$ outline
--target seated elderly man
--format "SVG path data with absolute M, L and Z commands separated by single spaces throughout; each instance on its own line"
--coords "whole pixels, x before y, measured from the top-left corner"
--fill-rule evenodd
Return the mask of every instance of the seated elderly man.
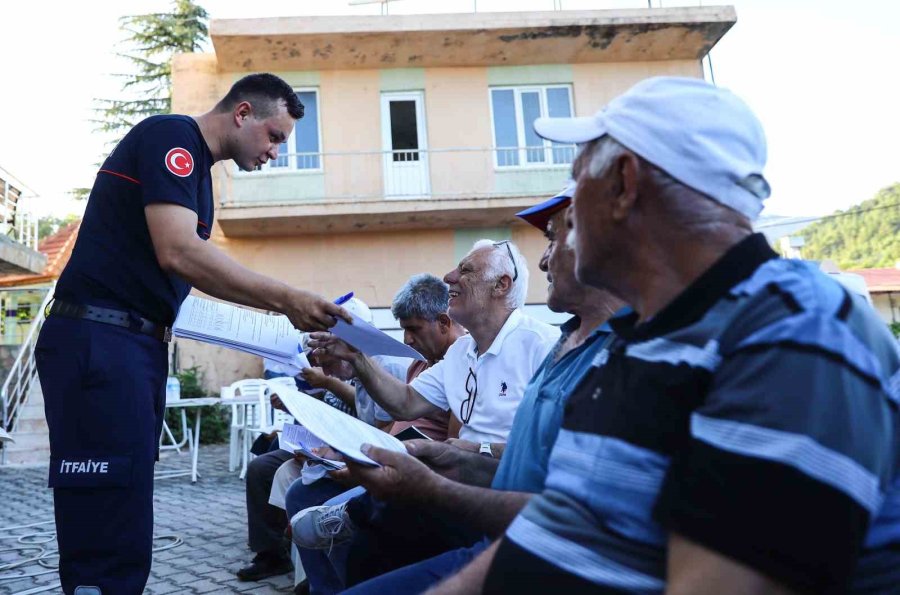
M 248 523 L 248 542 L 251 550 L 256 554 L 250 564 L 238 570 L 236 574 L 240 581 L 254 581 L 289 572 L 293 569 L 289 554 L 289 543 L 284 535 L 287 524 L 284 496 L 287 489 L 300 473 L 300 466 L 294 462 L 292 454 L 279 448 L 276 441 L 271 450 L 253 459 L 248 465 L 246 480 L 246 500 Z M 362 387 L 355 387 L 347 381 L 352 379 L 352 371 L 346 363 L 335 358 L 320 357 L 315 363 L 321 367 L 303 369 L 303 378 L 315 388 L 324 390 L 323 401 L 347 413 L 361 410 L 365 421 L 373 425 L 390 425 L 391 419 L 369 399 Z M 386 358 L 377 362 L 390 373 L 405 379 L 410 360 L 397 358 Z M 347 310 L 367 321 L 372 321 L 371 311 L 361 299 L 352 298 L 342 306 Z M 293 371 L 290 366 L 273 367 L 277 363 L 267 359 L 264 365 L 266 378 L 288 374 Z M 277 398 L 273 395 L 273 406 L 283 408 Z M 323 501 L 334 494 L 329 494 L 318 501 Z
M 454 452 L 451 446 L 420 441 L 406 443 L 409 451 L 440 474 L 435 473 L 411 457 L 380 451 L 374 455 L 384 466 L 376 469 L 352 468 L 353 472 L 377 495 L 416 508 L 436 509 L 483 534 L 494 537 L 501 533 L 533 494 L 543 490 L 549 454 L 560 427 L 566 400 L 610 339 L 607 320 L 623 304 L 607 292 L 577 283 L 574 272 L 574 253 L 567 245 L 566 211 L 574 188 L 573 183 L 558 195 L 517 215 L 545 232 L 549 243 L 539 265 L 549 280 L 547 305 L 554 312 L 570 312 L 574 316 L 563 325 L 563 335 L 530 382 L 515 417 L 509 440 L 499 466 L 490 459 L 463 452 Z M 443 577 L 451 575 L 488 546 L 485 538 L 469 548 L 456 549 L 416 564 L 392 572 L 353 588 L 351 593 L 420 593 Z M 350 564 L 357 564 L 367 552 L 371 558 L 384 557 L 382 552 L 369 551 L 350 558 Z
M 762 175 L 766 153 L 763 129 L 746 105 L 731 93 L 695 79 L 655 78 L 641 82 L 591 118 L 536 121 L 536 132 L 554 141 L 587 144 L 575 163 L 574 231 L 578 279 L 609 288 L 634 306 L 635 314 L 612 322 L 617 338 L 571 398 L 553 453 L 544 494 L 532 499 L 501 539 L 468 567 L 437 590 L 444 593 L 532 591 L 676 593 L 888 593 L 900 586 L 900 508 L 897 345 L 870 306 L 806 263 L 779 258 L 751 225 L 770 189 Z
M 449 297 L 447 285 L 431 274 L 419 274 L 410 278 L 393 299 L 391 310 L 404 332 L 404 342 L 420 352 L 427 360 L 413 362 L 402 376 L 393 375 L 408 383 L 430 366 L 442 360 L 449 347 L 460 337 L 465 334 L 465 330 L 450 319 L 447 313 Z M 327 500 L 344 492 L 346 488 L 341 482 L 325 479 L 306 485 L 301 482 L 293 482 L 279 506 L 286 509 L 287 516 L 291 517 L 301 510 L 321 504 Z M 342 586 L 324 552 L 301 548 L 300 557 L 307 574 L 311 593 L 337 592 Z M 420 431 L 435 440 L 446 440 L 448 436 L 448 413 L 438 412 L 429 416 L 406 422 L 393 422 L 392 426 L 382 428 L 395 434 L 413 425 Z M 342 567 L 339 548 L 329 548 L 329 553 L 338 567 Z M 349 364 L 340 361 L 349 368 Z M 348 374 L 354 373 L 350 368 Z
M 248 524 L 248 544 L 255 555 L 250 564 L 238 570 L 236 574 L 240 581 L 256 581 L 293 571 L 289 553 L 289 542 L 285 536 L 287 521 L 284 511 L 283 495 L 286 488 L 292 482 L 284 468 L 285 464 L 293 462 L 293 454 L 278 447 L 276 440 L 269 451 L 252 459 L 248 464 L 246 479 L 246 505 Z M 321 375 L 334 381 L 318 383 L 327 390 L 322 396 L 323 400 L 343 410 L 344 401 L 333 393 L 332 389 L 338 392 L 353 391 L 353 387 L 347 382 L 351 375 L 340 378 L 343 362 L 332 357 L 330 361 L 316 362 L 322 364 Z M 272 396 L 272 406 L 282 408 L 276 394 Z
M 312 333 L 309 345 L 352 363 L 355 373 L 372 396 L 395 420 L 410 420 L 441 411 L 452 411 L 461 422 L 459 437 L 487 455 L 500 457 L 517 408 L 526 386 L 560 334 L 556 328 L 527 316 L 522 312 L 528 284 L 527 263 L 513 242 L 480 240 L 444 279 L 449 287 L 449 316 L 453 321 L 467 329 L 469 334 L 458 339 L 448 350 L 443 360 L 423 372 L 409 384 L 399 382 L 373 365 L 370 359 L 329 333 Z

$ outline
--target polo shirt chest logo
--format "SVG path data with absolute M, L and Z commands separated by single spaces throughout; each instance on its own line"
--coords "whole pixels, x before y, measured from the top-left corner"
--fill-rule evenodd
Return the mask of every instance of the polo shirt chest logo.
M 507 396 L 508 386 L 506 382 L 505 381 L 501 381 L 500 385 L 500 389 L 499 396 L 503 397 Z

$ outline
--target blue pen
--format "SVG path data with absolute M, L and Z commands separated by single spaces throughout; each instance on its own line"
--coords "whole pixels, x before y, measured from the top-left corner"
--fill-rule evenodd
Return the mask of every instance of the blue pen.
M 350 292 L 336 299 L 334 302 L 337 305 L 341 305 L 348 301 L 349 300 L 354 296 L 354 292 Z

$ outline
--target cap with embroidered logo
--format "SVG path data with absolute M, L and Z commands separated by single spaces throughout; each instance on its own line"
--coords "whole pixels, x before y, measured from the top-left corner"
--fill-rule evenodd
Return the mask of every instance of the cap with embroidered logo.
M 679 77 L 655 77 L 641 81 L 591 117 L 561 118 L 539 118 L 533 123 L 536 133 L 547 140 L 566 143 L 584 143 L 608 135 L 628 149 L 684 184 L 754 220 L 762 209 L 762 201 L 770 195 L 770 187 L 762 174 L 767 154 L 765 135 L 761 124 L 747 105 L 733 93 L 699 79 Z

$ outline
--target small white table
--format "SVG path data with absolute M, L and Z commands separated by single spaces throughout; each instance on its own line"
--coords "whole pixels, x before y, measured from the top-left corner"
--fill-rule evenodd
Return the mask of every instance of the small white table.
M 192 483 L 196 483 L 199 474 L 197 470 L 200 440 L 200 432 L 202 412 L 204 407 L 242 405 L 255 405 L 259 403 L 259 398 L 246 398 L 238 397 L 230 399 L 224 399 L 217 397 L 204 397 L 202 398 L 187 398 L 167 401 L 166 408 L 196 408 L 196 416 L 193 430 L 188 429 L 187 441 L 191 458 L 191 470 L 163 472 L 154 476 L 158 479 L 170 478 L 190 475 Z

